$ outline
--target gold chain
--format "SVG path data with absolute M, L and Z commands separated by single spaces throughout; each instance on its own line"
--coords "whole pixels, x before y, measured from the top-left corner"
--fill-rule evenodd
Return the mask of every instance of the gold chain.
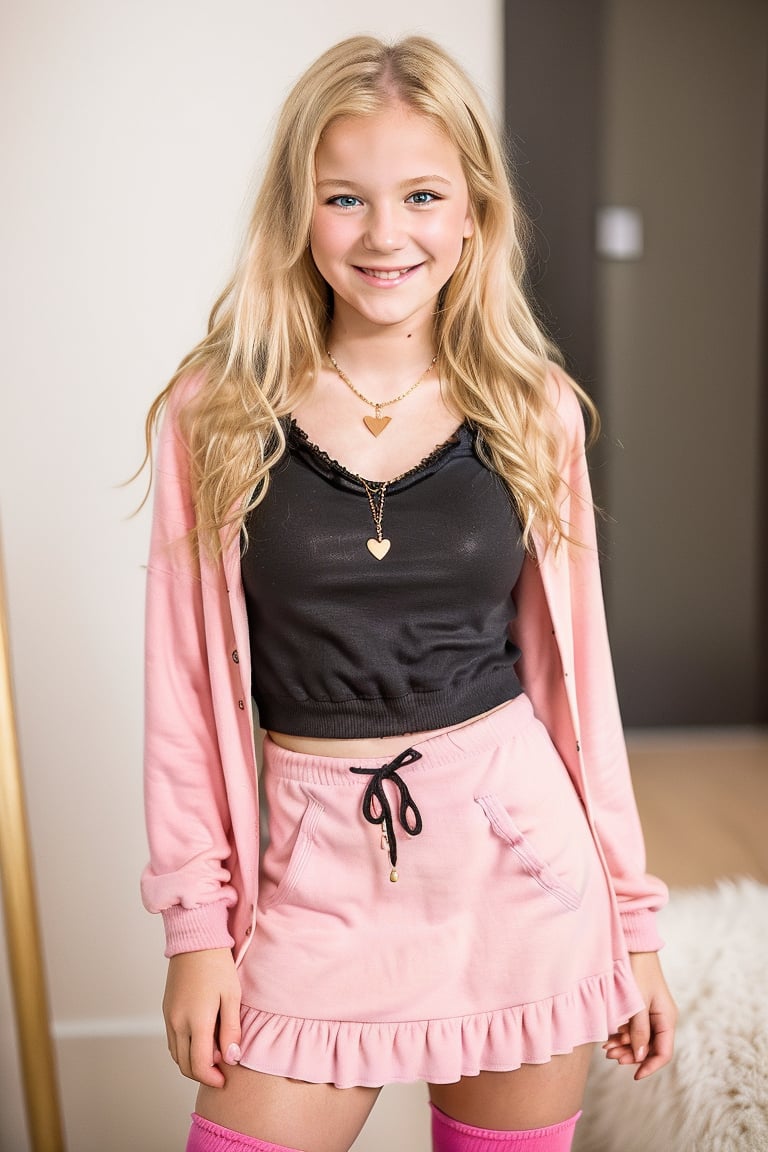
M 358 390 L 340 367 L 330 352 L 325 350 L 330 362 L 341 379 L 355 395 L 370 407 L 375 409 L 376 419 L 381 409 L 396 403 L 405 398 L 418 388 L 437 361 L 437 353 L 432 359 L 427 367 L 415 383 L 399 395 L 391 399 L 381 402 L 372 401 Z
M 381 543 L 383 538 L 383 532 L 382 528 L 383 518 L 384 503 L 386 492 L 389 482 L 383 482 L 374 489 L 361 477 L 357 477 L 363 485 L 365 489 L 376 531 L 377 542 Z M 376 507 L 374 496 L 379 496 L 379 501 L 378 508 Z

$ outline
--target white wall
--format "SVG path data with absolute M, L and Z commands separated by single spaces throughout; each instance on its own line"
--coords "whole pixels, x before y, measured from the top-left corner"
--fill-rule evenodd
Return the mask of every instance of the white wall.
M 8 590 L 19 729 L 70 1149 L 163 1152 L 182 1145 L 192 1093 L 165 1055 L 158 1007 L 164 975 L 160 925 L 140 908 L 137 884 L 145 856 L 140 785 L 142 600 L 149 514 L 126 520 L 141 493 L 116 487 L 139 463 L 144 412 L 185 351 L 202 335 L 208 311 L 230 267 L 252 179 L 277 108 L 291 81 L 325 46 L 346 35 L 366 30 L 389 36 L 415 31 L 433 35 L 464 62 L 497 112 L 501 105 L 501 0 L 387 1 L 299 0 L 278 4 L 242 0 L 4 0 L 0 36 L 0 123 L 4 206 L 0 222 L 3 364 L 0 406 L 0 508 Z M 25 1147 L 4 952 L 0 947 L 0 1149 L 21 1152 Z M 380 1112 L 359 1148 L 408 1147 L 409 1113 L 400 1096 Z M 426 1145 L 426 1120 L 419 1106 L 412 1148 Z

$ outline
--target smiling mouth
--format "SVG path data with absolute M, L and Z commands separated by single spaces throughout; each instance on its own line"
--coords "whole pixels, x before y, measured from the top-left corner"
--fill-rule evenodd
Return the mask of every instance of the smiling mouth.
M 408 273 L 417 265 L 396 269 L 380 269 L 360 267 L 360 271 L 367 275 L 376 279 L 385 280 L 396 280 Z

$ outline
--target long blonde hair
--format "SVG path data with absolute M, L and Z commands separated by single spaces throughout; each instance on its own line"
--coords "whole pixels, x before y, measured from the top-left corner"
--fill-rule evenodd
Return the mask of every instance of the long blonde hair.
M 434 336 L 447 401 L 475 427 L 485 460 L 506 482 L 520 516 L 528 549 L 534 524 L 552 541 L 562 534 L 558 505 L 557 433 L 546 385 L 547 360 L 559 357 L 538 324 L 523 290 L 525 221 L 513 194 L 497 133 L 478 93 L 456 62 L 430 39 L 412 36 L 390 45 L 369 36 L 356 36 L 329 48 L 300 78 L 284 103 L 236 271 L 212 310 L 206 337 L 188 354 L 148 412 L 146 431 L 148 459 L 157 422 L 171 391 L 180 381 L 196 375 L 198 384 L 180 412 L 180 427 L 189 449 L 198 546 L 220 556 L 223 536 L 239 532 L 246 514 L 266 496 L 271 470 L 286 448 L 279 417 L 288 414 L 320 367 L 332 310 L 332 293 L 315 266 L 307 243 L 314 209 L 314 157 L 322 132 L 339 117 L 370 115 L 397 101 L 437 124 L 458 149 L 468 187 L 474 230 L 438 303 Z M 597 417 L 587 395 L 575 388 L 594 421 Z

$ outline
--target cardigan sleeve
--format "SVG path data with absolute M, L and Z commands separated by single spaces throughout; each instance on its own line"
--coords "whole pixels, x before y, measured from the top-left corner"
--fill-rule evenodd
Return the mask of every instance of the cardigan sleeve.
M 142 899 L 148 911 L 162 913 L 166 931 L 166 955 L 234 945 L 228 926 L 228 911 L 237 898 L 226 863 L 230 853 L 228 808 L 217 737 L 209 673 L 204 614 L 205 590 L 200 568 L 189 542 L 195 519 L 190 487 L 188 452 L 178 429 L 178 411 L 189 390 L 189 383 L 173 390 L 165 412 L 156 450 L 154 507 L 147 578 L 145 638 L 145 811 L 150 857 L 141 881 Z
M 668 901 L 666 884 L 646 872 L 645 847 L 631 779 L 609 645 L 600 573 L 594 509 L 585 452 L 583 414 L 568 380 L 558 369 L 560 398 L 558 408 L 567 432 L 567 458 L 564 463 L 564 475 L 569 491 L 566 501 L 569 539 L 567 543 L 573 647 L 573 669 L 579 726 L 577 734 L 584 778 L 584 787 L 616 895 L 627 946 L 630 951 L 651 951 L 663 946 L 655 926 L 655 912 Z

